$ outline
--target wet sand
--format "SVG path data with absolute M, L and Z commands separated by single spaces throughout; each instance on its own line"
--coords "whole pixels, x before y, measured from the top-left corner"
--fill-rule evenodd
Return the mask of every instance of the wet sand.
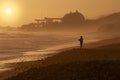
M 16 65 L 16 69 L 13 69 L 12 73 L 13 73 L 15 77 L 10 78 L 7 80 L 21 80 L 22 77 L 22 80 L 28 80 L 26 79 L 33 80 L 37 80 L 39 79 L 48 80 L 52 78 L 54 80 L 64 80 L 68 79 L 71 80 L 70 76 L 71 77 L 75 79 L 80 79 L 84 80 L 89 79 L 93 80 L 93 79 L 97 80 L 100 78 L 103 80 L 109 79 L 111 80 L 118 79 L 119 74 L 120 58 L 120 42 L 115 43 L 117 42 L 111 44 L 111 41 L 116 40 L 120 41 L 120 38 L 114 38 L 116 39 L 112 39 L 100 41 L 95 43 L 90 43 L 93 45 L 92 47 L 88 45 L 82 49 L 77 49 L 79 48 L 74 47 L 71 49 L 66 50 L 58 53 L 51 57 L 49 57 L 45 59 L 39 61 L 25 62 L 19 63 Z M 16 74 L 16 72 L 23 72 L 15 76 Z M 61 74 L 62 73 L 65 75 L 58 75 L 56 74 Z M 10 74 L 9 74 L 6 76 L 10 76 Z M 41 77 L 39 76 L 42 75 Z M 80 77 L 77 76 L 79 75 Z M 101 44 L 102 43 L 104 44 Z M 97 44 L 99 45 L 96 45 Z
M 0 61 L 0 65 L 1 63 L 0 68 L 0 72 L 1 72 L 12 69 L 13 68 L 15 67 L 10 67 L 9 65 L 14 63 L 23 62 L 33 61 L 45 59 L 45 58 L 55 55 L 55 53 L 58 53 L 64 50 L 72 48 L 76 46 L 78 44 L 73 44 L 75 43 L 71 44 L 61 45 L 53 47 L 50 48 L 37 50 L 33 51 L 23 52 L 23 54 L 21 55 L 14 56 L 10 57 L 10 56 L 7 58 L 2 58 Z

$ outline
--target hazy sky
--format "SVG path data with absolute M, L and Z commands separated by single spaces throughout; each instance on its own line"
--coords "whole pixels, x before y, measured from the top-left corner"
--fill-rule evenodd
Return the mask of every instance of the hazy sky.
M 16 26 L 20 26 L 20 25 L 32 22 L 34 22 L 34 19 L 38 18 L 51 17 L 63 17 L 64 14 L 69 12 L 71 11 L 75 11 L 77 10 L 83 14 L 87 18 L 95 18 L 112 13 L 120 11 L 120 0 L 0 0 L 0 25 L 5 25 Z M 9 9 L 10 8 L 12 12 L 11 14 L 3 13 L 7 9 Z M 8 10 L 7 10 L 7 12 L 11 12 Z

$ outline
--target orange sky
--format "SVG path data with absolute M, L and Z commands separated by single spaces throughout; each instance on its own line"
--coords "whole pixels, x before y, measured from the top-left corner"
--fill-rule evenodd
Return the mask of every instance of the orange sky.
M 4 14 L 0 14 L 0 25 L 4 25 L 7 26 L 5 25 L 15 26 L 19 26 L 23 24 L 29 23 L 35 21 L 33 20 L 37 18 L 52 17 L 63 17 L 64 14 L 69 12 L 71 11 L 75 11 L 77 10 L 85 15 L 86 18 L 95 18 L 108 14 L 116 12 L 119 12 L 120 10 L 120 0 L 0 0 L 0 5 L 2 5 L 6 3 L 9 3 L 7 4 L 8 6 L 10 2 L 11 5 L 15 5 L 11 8 L 14 8 L 12 12 L 12 14 L 5 16 Z M 3 11 L 0 7 L 0 13 L 4 12 Z

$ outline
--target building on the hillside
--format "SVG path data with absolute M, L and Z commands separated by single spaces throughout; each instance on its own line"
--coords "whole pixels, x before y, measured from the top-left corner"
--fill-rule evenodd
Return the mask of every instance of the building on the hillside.
M 56 26 L 54 27 L 59 26 L 65 26 L 63 25 L 67 26 L 65 25 L 71 26 L 69 25 L 73 26 L 76 25 L 74 26 L 79 25 L 80 25 L 84 23 L 85 22 L 85 18 L 82 14 L 77 11 L 75 12 L 71 12 L 67 14 L 64 15 L 63 18 L 49 18 L 45 17 L 44 19 L 35 19 L 35 21 L 36 22 L 25 25 L 22 26 L 23 30 L 24 28 L 29 29 L 29 28 L 32 29 L 39 29 L 39 28 L 52 26 L 52 27 Z
M 77 11 L 75 12 L 71 12 L 67 14 L 66 13 L 62 19 L 62 24 L 65 25 L 80 25 L 84 23 L 85 22 L 85 18 L 82 14 Z

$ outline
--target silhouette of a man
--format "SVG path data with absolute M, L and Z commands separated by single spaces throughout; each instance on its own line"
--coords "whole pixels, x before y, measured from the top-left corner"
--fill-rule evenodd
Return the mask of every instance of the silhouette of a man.
M 80 40 L 79 38 L 80 44 L 80 48 L 84 47 L 83 46 L 83 36 L 80 36 Z

